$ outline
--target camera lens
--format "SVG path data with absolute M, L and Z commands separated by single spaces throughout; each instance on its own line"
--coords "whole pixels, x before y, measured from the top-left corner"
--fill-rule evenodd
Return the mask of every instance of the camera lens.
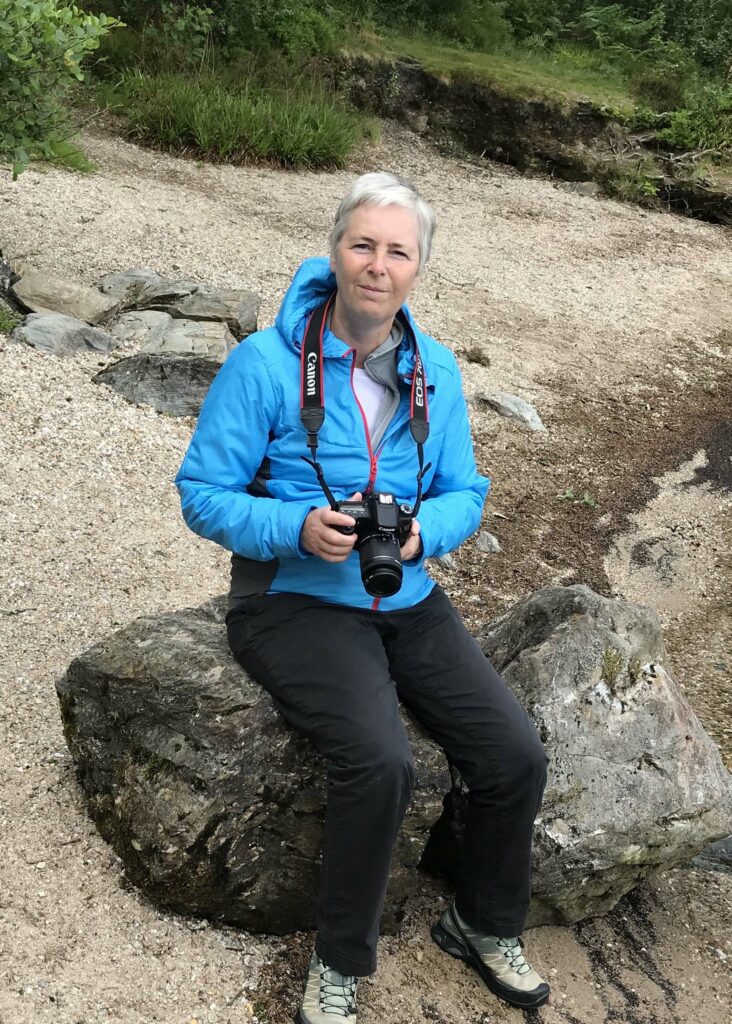
M 401 587 L 403 573 L 399 542 L 395 534 L 375 532 L 362 539 L 359 550 L 362 581 L 367 592 L 376 597 L 386 597 L 397 593 Z

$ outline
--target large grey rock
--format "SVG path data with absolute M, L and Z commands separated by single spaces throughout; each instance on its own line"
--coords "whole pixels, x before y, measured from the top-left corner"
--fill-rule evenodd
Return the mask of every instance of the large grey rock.
M 652 609 L 605 598 L 580 585 L 542 588 L 481 631 L 478 638 L 484 650 L 535 721 L 550 759 L 550 773 L 543 806 L 535 827 L 532 924 L 571 922 L 609 910 L 624 893 L 657 869 L 683 864 L 706 846 L 732 831 L 732 778 L 669 671 L 657 614 Z M 457 788 L 451 797 L 458 806 L 465 796 Z
M 109 352 L 118 346 L 118 340 L 103 330 L 92 326 L 75 318 L 59 314 L 43 314 L 31 313 L 12 332 L 9 340 L 28 344 L 46 353 L 58 355 L 65 355 L 81 351 Z
M 197 416 L 206 394 L 220 366 L 218 361 L 205 356 L 189 355 L 184 356 L 141 352 L 135 355 L 118 361 L 103 369 L 92 377 L 94 383 L 109 385 L 133 403 L 150 405 L 160 412 L 173 416 Z
M 85 285 L 37 270 L 26 270 L 20 279 L 12 287 L 12 293 L 23 307 L 37 313 L 58 313 L 92 324 L 98 324 L 110 318 L 120 306 L 118 300 Z
M 222 597 L 198 609 L 140 619 L 77 657 L 58 684 L 64 728 L 94 820 L 126 864 L 128 875 L 154 899 L 178 909 L 217 915 L 250 929 L 278 932 L 311 927 L 324 811 L 323 764 L 309 744 L 290 729 L 230 655 L 223 622 L 225 601 Z M 729 773 L 664 666 L 665 654 L 657 616 L 649 609 L 600 597 L 584 586 L 542 588 L 481 632 L 480 642 L 535 721 L 551 758 L 545 801 L 535 829 L 531 924 L 571 922 L 609 910 L 619 898 L 654 870 L 685 862 L 703 847 L 732 831 L 732 796 Z M 385 923 L 393 924 L 407 895 L 420 884 L 414 871 L 428 835 L 422 867 L 454 877 L 468 798 L 456 768 L 439 817 L 440 797 L 449 784 L 442 752 L 405 716 L 415 754 L 418 786 L 396 846 Z
M 486 404 L 500 415 L 516 420 L 534 431 L 545 431 L 546 429 L 535 408 L 529 403 L 519 397 L 500 391 L 479 393 L 475 396 L 477 400 Z
M 157 310 L 169 313 L 172 317 L 193 320 L 216 320 L 225 322 L 238 341 L 256 330 L 260 299 L 255 293 L 241 289 L 217 288 L 207 284 L 184 279 L 170 279 L 161 276 L 149 268 L 137 268 L 118 274 L 109 275 L 101 284 L 101 289 L 104 293 L 115 297 L 124 309 Z
M 324 764 L 310 743 L 293 732 L 273 708 L 270 697 L 248 677 L 229 652 L 223 619 L 227 601 L 223 597 L 198 608 L 138 620 L 76 657 L 57 686 L 65 732 L 95 823 L 125 863 L 127 876 L 154 900 L 177 909 L 214 915 L 252 930 L 280 933 L 313 926 L 325 803 Z M 419 784 L 396 847 L 385 924 L 392 928 L 408 892 L 421 883 L 415 871 L 430 826 L 438 814 L 448 779 L 443 754 L 406 718 L 415 756 Z
M 255 293 L 233 289 L 218 289 L 202 285 L 194 291 L 177 299 L 166 300 L 143 297 L 147 308 L 165 310 L 175 317 L 196 320 L 220 320 L 225 322 L 238 340 L 245 338 L 256 330 L 260 299 Z

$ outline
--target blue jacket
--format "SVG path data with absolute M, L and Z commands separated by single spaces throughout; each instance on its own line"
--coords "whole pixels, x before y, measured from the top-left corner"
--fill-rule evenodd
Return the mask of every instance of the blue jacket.
M 323 304 L 336 286 L 326 258 L 313 258 L 302 263 L 289 287 L 273 327 L 255 333 L 232 350 L 206 394 L 191 442 L 175 479 L 185 521 L 194 532 L 243 557 L 262 562 L 276 559 L 268 592 L 296 592 L 351 606 L 391 610 L 414 605 L 428 595 L 435 584 L 425 570 L 424 559 L 452 551 L 477 529 L 490 480 L 477 473 L 459 370 L 452 352 L 418 329 L 405 305 L 404 310 L 417 340 L 427 383 L 430 434 L 425 446 L 425 462 L 433 464 L 424 479 L 424 498 L 419 515 L 423 551 L 420 558 L 404 564 L 403 586 L 395 595 L 375 601 L 362 586 L 358 553 L 354 551 L 344 563 L 330 563 L 305 551 L 300 544 L 301 528 L 310 510 L 327 504 L 312 467 L 300 458 L 309 453 L 300 419 L 300 345 L 309 312 Z M 393 493 L 399 502 L 415 503 L 418 467 L 417 448 L 409 430 L 410 380 L 415 360 L 414 346 L 407 331 L 396 354 L 401 397 L 396 411 L 374 455 L 351 383 L 355 352 L 327 329 L 323 338 L 325 422 L 319 433 L 318 457 L 336 499 L 341 500 L 365 489 L 375 470 L 374 490 Z M 250 486 L 265 466 L 266 496 L 250 494 Z

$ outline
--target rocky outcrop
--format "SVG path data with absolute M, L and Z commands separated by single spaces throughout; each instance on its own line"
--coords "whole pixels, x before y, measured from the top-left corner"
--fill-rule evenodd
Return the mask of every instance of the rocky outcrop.
M 145 310 L 122 314 L 112 329 L 112 334 L 122 342 L 141 345 L 140 351 L 160 355 L 196 355 L 222 363 L 230 351 L 236 344 L 236 340 L 225 322 L 215 320 L 195 321 L 183 319 L 175 319 L 165 312 Z
M 117 347 L 118 343 L 116 339 L 104 330 L 91 326 L 87 323 L 76 318 L 60 314 L 31 313 L 10 334 L 10 341 L 27 344 L 41 351 L 58 356 L 68 355 L 73 353 L 91 351 L 106 353 Z
M 122 342 L 142 345 L 138 352 L 107 367 L 94 376 L 94 382 L 110 385 L 132 402 L 151 405 L 160 412 L 176 416 L 197 415 L 212 381 L 229 352 L 237 342 L 256 330 L 260 299 L 255 293 L 237 289 L 221 289 L 197 282 L 163 277 L 150 268 L 141 267 L 110 275 L 103 280 L 100 288 L 124 309 L 111 330 Z
M 216 288 L 205 283 L 163 277 L 151 268 L 140 267 L 107 276 L 99 291 L 37 271 L 26 271 L 20 279 L 0 260 L 0 284 L 14 302 L 27 308 L 55 310 L 50 314 L 32 313 L 9 335 L 13 341 L 29 344 L 41 351 L 61 355 L 90 350 L 108 352 L 121 347 L 135 347 L 137 351 L 106 366 L 92 378 L 95 383 L 108 384 L 133 403 L 150 405 L 160 412 L 176 416 L 197 416 L 210 384 L 233 347 L 256 329 L 260 300 L 256 294 L 242 289 Z M 106 332 L 91 325 L 115 315 Z M 70 308 L 78 311 L 75 319 L 65 315 Z
M 325 800 L 323 763 L 308 742 L 296 735 L 273 709 L 269 698 L 244 672 L 229 653 L 223 620 L 224 597 L 196 609 L 138 620 L 77 657 L 57 685 L 65 732 L 94 821 L 126 863 L 127 873 L 152 899 L 180 910 L 215 915 L 253 930 L 280 932 L 312 927 Z M 602 598 L 583 586 L 543 588 L 480 633 L 479 642 L 536 722 L 550 758 L 550 778 L 535 832 L 533 924 L 576 921 L 606 911 L 650 872 L 686 861 L 710 842 L 730 833 L 732 818 L 730 775 L 668 672 L 658 619 L 650 609 Z M 398 840 L 384 926 L 393 925 L 408 894 L 419 888 L 418 861 L 424 869 L 454 876 L 467 797 L 456 769 L 448 775 L 442 751 L 405 715 L 417 767 L 417 790 Z
M 176 319 L 163 311 L 143 310 L 121 314 L 111 331 L 120 342 L 142 346 L 135 355 L 120 360 L 103 369 L 93 377 L 93 382 L 108 384 L 133 403 L 150 405 L 160 412 L 175 416 L 192 416 L 197 414 L 213 379 L 231 349 L 235 347 L 236 341 L 225 322 Z

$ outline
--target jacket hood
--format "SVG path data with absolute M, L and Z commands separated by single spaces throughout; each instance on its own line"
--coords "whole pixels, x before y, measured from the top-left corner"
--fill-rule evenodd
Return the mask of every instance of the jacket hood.
M 304 261 L 297 270 L 283 300 L 275 320 L 275 325 L 283 339 L 299 354 L 307 319 L 311 312 L 321 306 L 336 289 L 336 276 L 330 269 L 330 260 L 325 257 L 312 257 Z M 409 329 L 405 331 L 399 356 L 399 373 L 410 373 L 414 360 L 414 347 L 412 339 L 420 334 L 406 303 L 400 308 Z M 325 357 L 341 357 L 350 348 L 326 328 L 323 340 L 323 352 Z M 429 381 L 428 368 L 425 364 L 425 372 Z M 423 362 L 426 357 L 422 351 Z

